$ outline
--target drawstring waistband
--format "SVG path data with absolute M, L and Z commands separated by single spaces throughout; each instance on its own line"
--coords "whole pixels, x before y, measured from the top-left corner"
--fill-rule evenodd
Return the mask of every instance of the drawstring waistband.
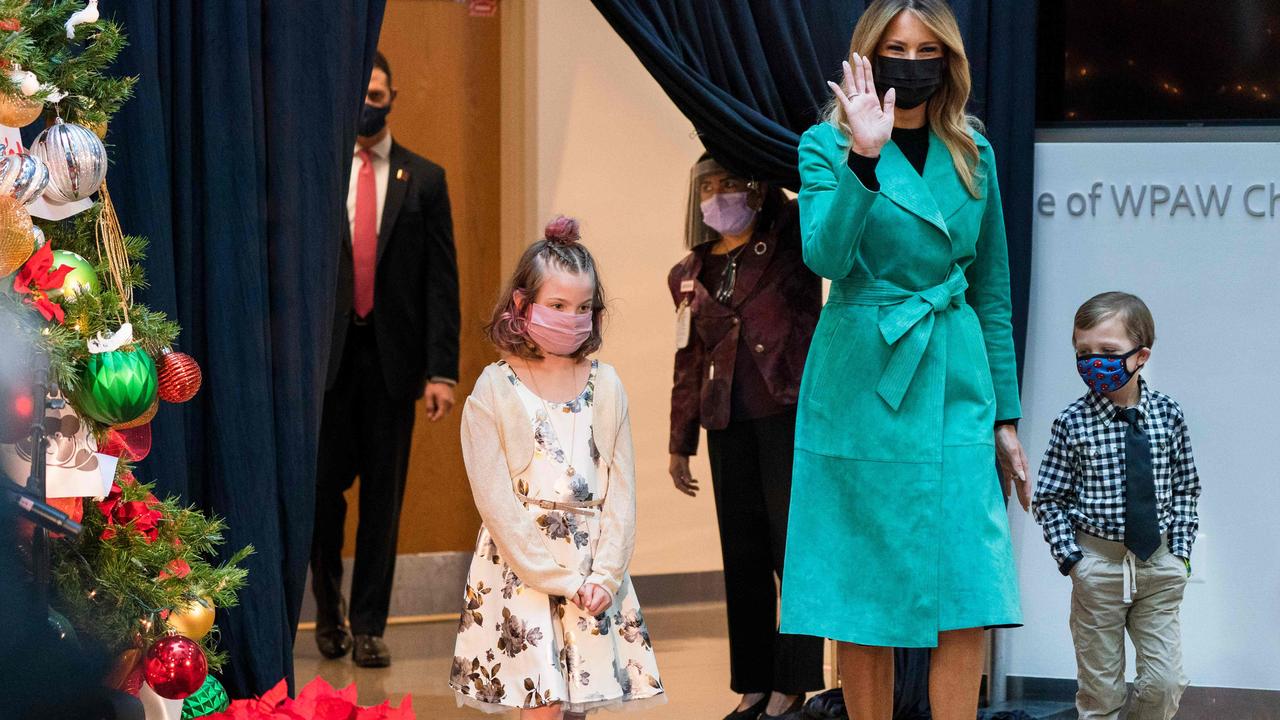
M 1133 603 L 1133 597 L 1137 590 L 1136 583 L 1136 557 L 1132 551 L 1126 551 L 1123 562 L 1123 602 L 1127 605 Z
M 1077 542 L 1082 548 L 1101 556 L 1112 562 L 1120 563 L 1122 567 L 1122 583 L 1123 601 L 1126 605 L 1131 604 L 1138 590 L 1137 585 L 1137 556 L 1121 542 L 1102 539 L 1084 532 L 1077 532 Z M 1151 559 L 1157 557 L 1153 555 Z

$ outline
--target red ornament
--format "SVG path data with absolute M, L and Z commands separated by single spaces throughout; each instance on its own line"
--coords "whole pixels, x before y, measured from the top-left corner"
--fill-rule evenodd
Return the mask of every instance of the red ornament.
M 202 648 L 195 642 L 181 635 L 172 635 L 156 641 L 147 652 L 144 661 L 144 676 L 148 685 L 161 697 L 174 700 L 183 699 L 194 693 L 202 686 L 208 673 L 207 662 Z
M 19 32 L 22 28 L 20 21 L 16 18 L 8 18 L 0 21 L 0 30 L 11 32 Z
M 181 403 L 191 400 L 198 391 L 202 382 L 202 372 L 197 362 L 187 354 L 166 349 L 161 356 L 157 366 L 158 382 L 158 394 L 161 400 L 171 403 Z
M 161 580 L 171 578 L 176 578 L 180 579 L 185 578 L 190 574 L 191 570 L 189 563 L 185 560 L 181 558 L 176 558 L 168 564 L 166 569 L 161 571 L 159 578 Z M 167 618 L 167 610 L 165 614 Z

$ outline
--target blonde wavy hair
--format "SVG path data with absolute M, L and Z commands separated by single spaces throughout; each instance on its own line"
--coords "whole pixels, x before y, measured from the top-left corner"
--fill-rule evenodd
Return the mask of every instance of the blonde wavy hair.
M 957 20 L 946 0 L 876 0 L 870 4 L 857 23 L 850 42 L 848 60 L 852 65 L 854 52 L 874 60 L 878 55 L 879 45 L 888 26 L 900 12 L 911 12 L 938 37 L 945 49 L 944 55 L 946 70 L 942 84 L 927 103 L 928 124 L 946 145 L 958 175 L 971 195 L 976 198 L 981 196 L 981 179 L 978 175 L 979 152 L 970 130 L 982 130 L 982 122 L 965 111 L 971 88 L 970 68 Z M 849 133 L 842 106 L 833 94 L 822 114 L 824 119 Z M 879 87 L 877 78 L 877 91 L 888 89 Z

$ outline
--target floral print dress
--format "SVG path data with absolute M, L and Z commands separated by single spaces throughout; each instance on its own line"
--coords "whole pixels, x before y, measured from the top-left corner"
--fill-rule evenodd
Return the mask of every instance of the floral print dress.
M 650 637 L 629 577 L 623 582 L 610 607 L 598 616 L 591 616 L 562 596 L 549 596 L 523 584 L 515 571 L 500 557 L 489 531 L 482 525 L 469 571 L 450 680 L 459 702 L 491 713 L 562 703 L 566 712 L 585 713 L 599 708 L 624 705 L 631 708 L 665 700 Z M 535 455 L 528 471 L 515 481 L 514 490 L 525 496 L 556 502 L 596 500 L 607 481 L 607 464 L 601 460 L 592 435 L 592 408 L 597 366 L 594 361 L 585 388 L 578 397 L 568 403 L 546 403 L 520 381 L 508 363 L 499 362 L 527 410 L 535 440 Z M 558 562 L 589 575 L 600 532 L 598 507 L 569 510 L 550 510 L 527 503 L 528 519 L 546 535 Z

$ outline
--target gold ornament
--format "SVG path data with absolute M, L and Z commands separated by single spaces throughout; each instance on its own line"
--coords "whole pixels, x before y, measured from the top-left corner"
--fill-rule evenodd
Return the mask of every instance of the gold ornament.
M 142 660 L 143 652 L 141 648 L 133 647 L 122 652 L 115 658 L 110 671 L 103 681 L 107 687 L 118 689 L 124 689 L 134 671 Z
M 108 129 L 108 122 L 105 120 L 95 123 L 85 125 L 96 134 L 100 139 L 105 140 Z
M 0 200 L 0 277 L 11 275 L 22 266 L 34 251 L 33 224 L 30 215 L 24 205 L 18 200 L 9 196 L 2 196 Z
M 40 117 L 43 111 L 44 105 L 42 101 L 32 99 L 9 93 L 0 92 L 0 124 L 16 128 L 21 128 L 30 124 Z
M 208 634 L 214 625 L 215 611 L 212 599 L 207 596 L 203 596 L 197 601 L 193 601 L 185 608 L 180 611 L 176 610 L 169 615 L 168 624 L 176 632 L 192 640 L 198 642 Z

